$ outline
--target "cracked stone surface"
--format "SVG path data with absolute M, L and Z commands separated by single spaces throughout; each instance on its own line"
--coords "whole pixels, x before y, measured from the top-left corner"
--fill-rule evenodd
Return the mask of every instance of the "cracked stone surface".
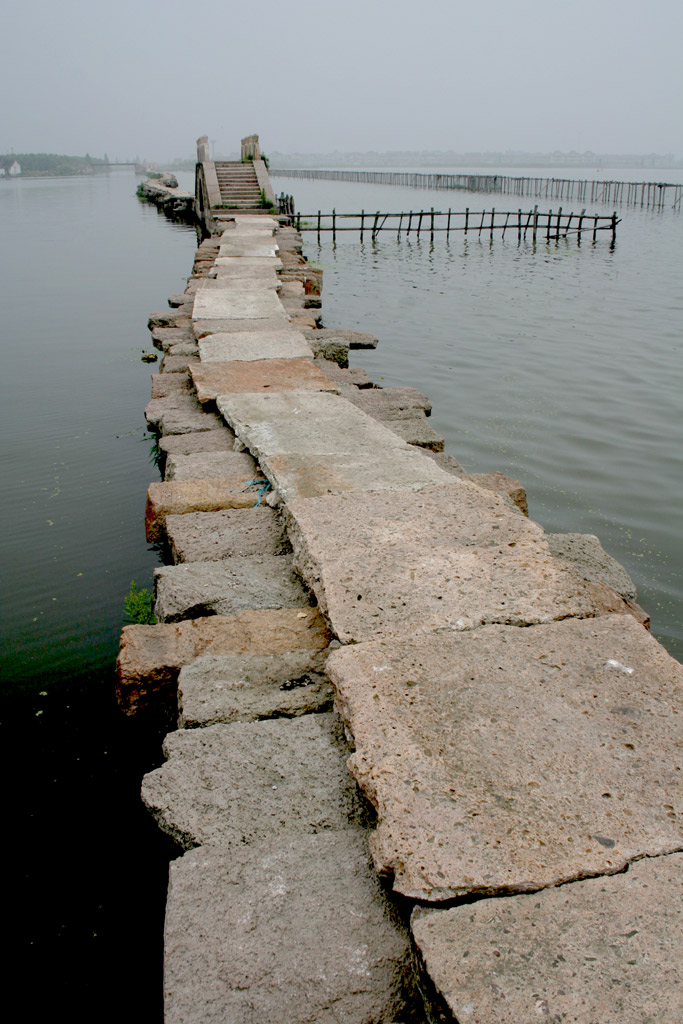
M 199 848 L 172 862 L 165 931 L 164 1003 L 166 1024 L 333 1024 L 357 1022 L 418 1024 L 406 933 L 385 897 L 369 863 L 362 835 L 348 829 L 314 835 L 279 836 L 245 848 Z
M 400 418 L 383 418 L 387 425 L 407 443 L 418 447 L 438 451 L 443 451 L 445 442 L 443 436 L 433 429 L 427 421 L 424 415 L 415 415 Z
M 338 392 L 337 385 L 311 358 L 252 360 L 215 363 L 193 367 L 192 377 L 200 402 L 213 401 L 222 393 L 310 390 Z
M 293 717 L 332 708 L 333 690 L 324 673 L 327 652 L 300 650 L 274 655 L 219 655 L 201 657 L 182 669 L 178 680 L 179 728 L 197 728 L 216 724 L 281 717 Z
M 195 295 L 193 310 L 193 320 L 209 319 L 260 319 L 286 316 L 282 305 L 274 289 L 255 287 L 249 290 L 245 287 L 237 289 L 228 287 L 212 290 L 207 288 L 199 289 Z
M 198 480 L 174 480 L 149 484 L 145 516 L 146 537 L 148 541 L 155 541 L 164 537 L 165 523 L 167 515 L 236 508 L 250 508 L 256 506 L 258 499 L 258 493 L 255 486 L 247 486 L 243 472 L 230 477 Z
M 281 833 L 312 833 L 363 825 L 364 807 L 344 762 L 349 753 L 338 718 L 331 711 L 294 718 L 215 725 L 200 729 L 184 729 L 167 735 L 162 748 L 167 761 L 161 767 L 144 776 L 141 794 L 145 805 L 165 832 L 185 849 L 200 845 L 244 845 Z
M 167 456 L 165 470 L 165 480 L 198 480 L 243 475 L 245 483 L 256 475 L 257 471 L 255 460 L 247 453 L 232 451 L 218 451 L 214 452 L 200 452 L 186 455 L 180 454 Z
M 188 563 L 154 569 L 154 577 L 156 594 L 155 613 L 158 622 L 169 622 L 215 614 L 228 615 L 245 609 L 306 607 L 310 604 L 310 596 L 305 590 L 295 572 L 291 555 L 259 555 L 227 558 L 221 561 Z
M 262 458 L 262 469 L 283 501 L 288 502 L 296 498 L 307 498 L 350 491 L 367 491 L 420 489 L 430 484 L 442 483 L 449 479 L 448 475 L 407 445 L 399 448 L 392 448 L 388 454 L 322 455 L 279 454 Z
M 287 509 L 288 530 L 299 570 L 341 642 L 353 642 L 423 630 L 466 629 L 489 622 L 524 625 L 572 616 L 590 616 L 611 611 L 631 611 L 622 598 L 609 588 L 586 582 L 551 556 L 542 528 L 517 512 L 511 512 L 502 498 L 467 481 L 454 479 L 445 485 L 430 485 L 419 491 L 352 492 L 291 501 Z
M 129 715 L 158 702 L 160 696 L 164 699 L 175 699 L 178 674 L 183 666 L 205 654 L 261 654 L 272 655 L 301 649 L 322 650 L 328 646 L 330 639 L 323 619 L 316 608 L 292 608 L 281 610 L 250 610 L 231 616 L 213 616 L 170 624 L 128 626 L 123 628 L 117 665 L 117 699 L 122 710 Z
M 568 563 L 587 580 L 599 580 L 612 588 L 626 598 L 636 600 L 637 590 L 629 574 L 620 563 L 606 552 L 596 535 L 575 533 L 558 534 L 548 533 L 547 538 L 551 552 Z
M 419 964 L 436 989 L 445 1023 L 516 1024 L 534 1021 L 563 1022 L 571 1024 L 672 1024 L 683 1019 L 683 854 L 664 857 L 637 861 L 623 874 L 592 879 L 513 898 L 483 900 L 472 905 L 443 910 L 415 909 L 411 923 Z
M 620 871 L 633 858 L 670 852 L 681 847 L 681 762 L 683 747 L 678 711 L 683 684 L 683 669 L 631 616 L 607 616 L 589 620 L 571 620 L 523 629 L 495 625 L 461 633 L 424 634 L 397 641 L 362 644 L 332 652 L 327 671 L 338 692 L 337 705 L 356 743 L 350 769 L 378 811 L 378 827 L 371 844 L 378 871 L 394 877 L 394 888 L 413 898 L 438 901 L 469 893 L 528 891 L 595 874 Z
M 305 456 L 329 454 L 360 454 L 374 456 L 402 447 L 404 443 L 395 433 L 373 419 L 339 396 L 321 392 L 291 392 L 293 393 L 221 395 L 217 404 L 225 419 L 242 441 L 256 457 L 287 453 Z
M 291 550 L 278 514 L 268 506 L 262 505 L 255 508 L 194 513 L 167 516 L 166 530 L 174 563 L 216 561 L 234 556 L 265 555 L 280 555 Z
M 221 363 L 225 362 L 274 359 L 310 358 L 312 354 L 311 349 L 300 331 L 286 325 L 281 329 L 262 331 L 241 331 L 237 332 L 223 331 L 202 337 L 199 342 L 200 357 L 203 364 Z

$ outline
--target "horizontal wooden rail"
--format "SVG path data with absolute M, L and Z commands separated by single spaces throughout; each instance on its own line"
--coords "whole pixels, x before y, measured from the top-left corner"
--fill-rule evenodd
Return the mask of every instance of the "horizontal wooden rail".
M 598 232 L 610 231 L 612 244 L 616 236 L 616 227 L 621 222 L 615 211 L 612 215 L 587 214 L 584 208 L 579 214 L 563 212 L 561 207 L 556 211 L 540 211 L 535 206 L 533 210 L 497 211 L 494 207 L 490 210 L 473 211 L 467 208 L 463 211 L 437 211 L 433 209 L 415 211 L 366 213 L 365 209 L 358 213 L 324 213 L 320 211 L 310 214 L 297 213 L 294 220 L 299 231 L 332 232 L 335 239 L 337 232 L 350 231 L 358 232 L 362 242 L 366 230 L 374 241 L 380 231 L 396 231 L 399 238 L 404 231 L 406 235 L 428 233 L 432 239 L 435 233 L 446 233 L 447 238 L 451 232 L 476 233 L 479 238 L 483 234 L 492 239 L 499 230 L 503 239 L 506 231 L 516 233 L 519 241 L 526 238 L 529 232 L 535 244 L 539 236 L 549 241 L 576 235 L 579 242 L 583 233 L 590 233 L 595 241 Z M 343 220 L 355 222 L 350 225 L 337 224 Z
M 663 209 L 670 201 L 672 209 L 680 210 L 683 197 L 683 184 L 660 182 L 636 182 L 604 180 L 529 177 L 502 175 L 421 173 L 417 172 L 395 172 L 304 169 L 270 169 L 270 175 L 322 180 L 338 180 L 362 183 L 395 185 L 428 189 L 456 189 L 474 192 L 492 192 L 555 199 L 569 199 L 610 204 L 619 203 L 647 208 Z

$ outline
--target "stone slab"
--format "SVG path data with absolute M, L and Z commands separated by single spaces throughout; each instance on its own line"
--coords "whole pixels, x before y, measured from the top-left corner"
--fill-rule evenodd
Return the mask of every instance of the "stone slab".
M 282 269 L 282 259 L 269 259 L 265 260 L 260 256 L 217 256 L 215 265 L 219 278 L 242 278 L 254 274 L 258 275 L 262 273 L 269 274 Z
M 257 488 L 253 486 L 248 486 L 243 474 L 209 480 L 166 481 L 152 484 L 148 487 L 145 520 L 146 535 L 148 542 L 163 539 L 166 516 L 198 512 L 217 511 L 223 509 L 250 508 L 256 505 L 259 499 Z
M 490 899 L 448 910 L 415 909 L 411 923 L 418 961 L 434 987 L 442 1007 L 441 1021 L 487 1024 L 521 1024 L 528 1021 L 569 1022 L 576 1024 L 672 1024 L 683 1019 L 683 854 L 632 863 L 626 874 L 596 878 L 511 899 Z
M 315 359 L 325 360 L 335 364 L 339 367 L 344 369 L 348 368 L 348 361 L 349 347 L 341 342 L 336 340 L 326 342 L 315 339 L 315 332 L 312 332 L 314 336 L 308 339 Z
M 166 1024 L 359 1024 L 363 1022 L 418 1024 L 406 936 L 370 867 L 362 836 L 349 829 L 321 834 L 278 837 L 241 849 L 200 848 L 171 863 L 165 934 L 164 1004 Z
M 404 418 L 381 418 L 384 422 L 404 440 L 411 445 L 436 451 L 444 451 L 444 438 L 429 425 L 423 415 L 415 415 Z
M 201 338 L 199 342 L 199 349 L 202 364 L 209 364 L 239 361 L 278 359 L 311 358 L 311 349 L 300 332 L 288 326 L 283 326 L 277 330 L 245 332 L 221 332 Z
M 299 390 L 312 390 L 338 392 L 337 385 L 311 358 L 246 360 L 196 366 L 192 376 L 199 402 L 215 401 L 218 395 L 225 393 L 290 391 Z
M 191 318 L 183 311 L 172 309 L 165 310 L 151 313 L 148 319 L 148 327 L 150 331 L 157 327 L 168 328 L 189 328 L 191 325 Z
M 151 399 L 158 399 L 170 397 L 172 395 L 192 393 L 192 386 L 189 373 L 184 374 L 160 374 L 156 373 L 151 375 Z
M 172 355 L 167 350 L 162 359 L 160 365 L 160 373 L 185 373 L 192 364 L 198 362 L 198 356 L 194 355 Z
M 199 452 L 232 451 L 234 446 L 235 436 L 233 432 L 223 424 L 220 428 L 188 434 L 176 435 L 168 435 L 160 438 L 158 443 L 161 450 L 167 455 L 188 455 Z
M 403 447 L 389 449 L 389 454 L 338 455 L 334 454 L 314 455 L 280 454 L 262 457 L 261 466 L 263 472 L 271 482 L 278 497 L 286 503 L 298 498 L 308 498 L 331 494 L 339 494 L 347 491 L 418 490 L 430 484 L 448 482 L 448 475 L 409 446 Z
M 678 711 L 683 684 L 683 668 L 630 615 L 584 619 L 524 628 L 500 626 L 357 645 L 331 653 L 327 671 L 337 691 L 337 705 L 354 739 L 356 751 L 350 762 L 352 773 L 378 810 L 378 827 L 371 843 L 379 872 L 392 876 L 395 889 L 412 898 L 438 902 L 471 893 L 488 894 L 531 891 L 592 875 L 619 871 L 635 858 L 660 855 L 681 847 L 682 786 L 679 767 L 683 747 Z
M 162 749 L 167 762 L 144 777 L 141 790 L 142 800 L 163 831 L 185 850 L 200 845 L 239 846 L 284 833 L 313 833 L 361 825 L 364 815 L 362 801 L 344 763 L 349 752 L 338 717 L 330 712 L 294 718 L 212 725 L 202 729 L 183 729 L 166 736 Z
M 171 345 L 168 350 L 168 355 L 172 357 L 177 356 L 198 356 L 198 346 L 194 340 Z
M 369 333 L 356 331 L 330 328 L 323 328 L 310 331 L 312 332 L 306 336 L 310 339 L 316 338 L 321 341 L 330 340 L 339 340 L 351 349 L 376 348 L 378 343 L 378 338 Z
M 268 264 L 256 270 L 249 267 L 249 272 L 238 277 L 233 273 L 223 274 L 209 278 L 201 282 L 196 294 L 204 292 L 218 293 L 246 290 L 251 291 L 267 290 L 279 292 L 280 284 L 276 273 L 272 265 Z
M 156 593 L 155 614 L 158 621 L 169 622 L 215 614 L 228 615 L 247 609 L 304 607 L 310 605 L 310 598 L 295 573 L 291 555 L 261 555 L 237 556 L 215 562 L 182 563 L 153 570 Z
M 228 242 L 222 242 L 219 251 L 219 257 L 231 257 L 242 258 L 246 257 L 273 260 L 278 256 L 278 245 L 267 241 L 261 241 L 257 238 L 251 239 L 244 237 Z
M 547 538 L 551 552 L 557 557 L 566 561 L 587 580 L 597 580 L 610 586 L 624 597 L 634 601 L 637 597 L 637 589 L 626 569 L 615 559 L 606 552 L 596 535 L 575 533 L 557 534 L 548 533 Z
M 369 415 L 382 420 L 393 420 L 414 417 L 416 412 L 426 415 L 431 415 L 432 405 L 427 396 L 412 387 L 374 387 L 357 391 L 349 395 L 349 400 Z
M 276 655 L 208 656 L 199 658 L 181 670 L 178 682 L 179 728 L 201 728 L 220 723 L 296 716 L 332 709 L 333 690 L 324 673 L 325 652 L 301 650 Z
M 329 636 L 323 620 L 316 608 L 292 608 L 294 609 L 245 611 L 233 616 L 214 616 L 172 624 L 136 625 L 123 627 L 117 664 L 117 700 L 124 713 L 131 715 L 142 709 L 175 699 L 178 675 L 182 667 L 202 655 L 245 654 L 277 654 L 301 649 L 322 650 L 328 646 Z
M 166 461 L 165 472 L 165 480 L 200 480 L 243 475 L 245 481 L 254 478 L 257 473 L 255 461 L 246 453 L 231 451 L 218 451 L 216 452 L 203 452 L 186 455 L 169 455 Z
M 166 530 L 173 560 L 176 564 L 180 562 L 215 561 L 241 555 L 247 556 L 261 554 L 279 555 L 291 551 L 278 513 L 264 504 L 254 508 L 170 515 L 166 520 Z
M 220 429 L 223 425 L 222 419 L 214 413 L 204 411 L 194 395 L 183 393 L 178 393 L 165 398 L 152 399 L 145 408 L 145 415 L 147 423 L 163 435 L 192 433 Z
M 199 289 L 195 295 L 193 311 L 193 319 L 259 319 L 281 317 L 285 316 L 282 305 L 274 289 L 260 288 L 246 289 L 222 288 L 217 290 Z
M 217 403 L 221 413 L 240 439 L 256 456 L 280 454 L 295 454 L 301 456 L 330 454 L 379 455 L 403 447 L 403 442 L 390 430 L 362 412 L 341 397 L 326 393 L 306 392 L 267 394 L 220 395 Z
M 480 473 L 470 474 L 470 479 L 478 485 L 508 496 L 516 507 L 526 516 L 528 516 L 528 506 L 525 488 L 519 481 L 500 472 Z M 548 542 L 550 543 L 548 534 Z
M 223 318 L 204 318 L 193 321 L 193 330 L 195 338 L 200 340 L 210 335 L 225 333 L 233 334 L 251 332 L 269 333 L 296 330 L 293 318 L 284 314 L 280 316 L 260 319 L 255 318 L 247 319 Z M 307 353 L 310 355 L 310 348 Z
M 166 327 L 168 328 L 157 327 L 152 330 L 152 342 L 156 348 L 165 352 L 173 345 L 180 343 L 195 340 L 191 326 L 183 329 Z
M 587 583 L 551 555 L 541 527 L 508 508 L 501 496 L 455 477 L 448 484 L 429 486 L 418 492 L 355 492 L 292 501 L 288 507 L 288 530 L 299 569 L 342 642 L 353 642 L 423 630 L 468 629 L 487 623 L 526 625 L 574 616 L 583 617 L 613 611 L 631 611 L 621 597 L 605 586 Z

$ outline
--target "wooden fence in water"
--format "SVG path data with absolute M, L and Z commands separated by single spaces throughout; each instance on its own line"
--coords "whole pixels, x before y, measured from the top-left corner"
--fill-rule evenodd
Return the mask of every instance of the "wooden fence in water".
M 282 176 L 312 179 L 349 181 L 359 183 L 398 185 L 426 189 L 456 189 L 469 191 L 521 195 L 550 199 L 575 199 L 579 201 L 610 204 L 619 203 L 647 208 L 662 209 L 670 202 L 673 209 L 681 210 L 683 196 L 683 185 L 657 182 L 638 182 L 578 179 L 518 177 L 504 175 L 458 174 L 333 170 L 282 169 L 270 171 L 271 176 Z
M 366 213 L 364 209 L 359 213 L 337 213 L 335 209 L 327 215 L 319 211 L 313 214 L 295 213 L 294 218 L 298 231 L 332 232 L 334 241 L 337 232 L 358 231 L 362 242 L 366 232 L 375 240 L 379 232 L 395 230 L 399 239 L 403 231 L 408 237 L 413 232 L 418 239 L 421 233 L 429 234 L 432 241 L 436 232 L 445 232 L 447 240 L 451 232 L 475 233 L 479 239 L 483 235 L 491 240 L 498 231 L 503 239 L 507 230 L 520 242 L 529 236 L 534 244 L 540 239 L 548 241 L 575 236 L 580 243 L 582 234 L 590 234 L 594 242 L 600 232 L 609 232 L 613 244 L 616 236 L 616 227 L 620 221 L 615 211 L 611 216 L 587 214 L 584 208 L 580 213 L 563 213 L 562 209 L 539 212 L 537 205 L 532 211 L 500 211 L 492 210 L 472 211 L 468 208 L 463 211 L 437 211 L 433 209 L 394 213 Z

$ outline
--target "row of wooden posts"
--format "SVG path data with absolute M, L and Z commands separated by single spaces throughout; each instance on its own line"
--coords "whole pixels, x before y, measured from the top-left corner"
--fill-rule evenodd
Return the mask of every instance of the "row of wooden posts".
M 468 207 L 463 211 L 448 211 L 425 210 L 394 213 L 339 213 L 323 214 L 320 210 L 313 214 L 296 213 L 296 227 L 300 231 L 332 232 L 334 241 L 338 231 L 359 231 L 361 243 L 367 230 L 374 242 L 379 231 L 395 229 L 399 238 L 403 230 L 408 236 L 413 232 L 419 239 L 421 231 L 428 232 L 432 241 L 436 232 L 445 232 L 447 240 L 451 232 L 476 232 L 479 238 L 483 234 L 492 240 L 497 230 L 504 239 L 506 231 L 516 232 L 518 241 L 526 239 L 529 232 L 535 245 L 539 236 L 549 241 L 575 235 L 580 243 L 582 233 L 590 233 L 594 242 L 599 232 L 610 232 L 612 244 L 616 237 L 616 227 L 620 221 L 615 211 L 611 216 L 580 213 L 564 213 L 561 207 L 556 211 L 539 212 L 537 205 L 533 210 L 524 213 L 521 208 L 516 211 L 471 211 Z
M 503 175 L 457 174 L 334 170 L 282 169 L 269 171 L 271 175 L 324 180 L 340 180 L 361 183 L 398 185 L 427 189 L 458 189 L 473 192 L 493 192 L 542 198 L 575 199 L 579 201 L 610 204 L 619 203 L 647 208 L 662 209 L 670 203 L 673 209 L 681 210 L 683 195 L 683 184 L 580 179 L 518 177 Z

